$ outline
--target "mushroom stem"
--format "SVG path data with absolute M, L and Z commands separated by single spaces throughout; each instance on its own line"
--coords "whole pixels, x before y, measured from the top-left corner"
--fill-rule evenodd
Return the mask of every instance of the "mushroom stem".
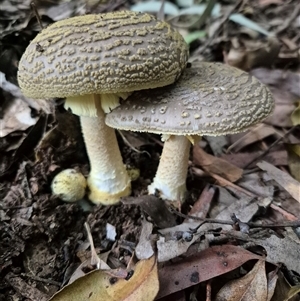
M 118 203 L 120 197 L 129 195 L 131 190 L 130 179 L 122 160 L 117 141 L 114 129 L 107 126 L 104 121 L 104 113 L 102 109 L 98 107 L 97 114 L 98 117 L 80 117 L 82 131 L 90 163 L 91 170 L 88 179 L 88 184 L 90 191 L 89 199 L 93 202 L 97 204 L 101 203 L 107 205 Z
M 148 187 L 149 194 L 155 194 L 156 190 L 158 190 L 162 199 L 166 199 L 172 201 L 180 200 L 182 203 L 184 200 L 186 189 L 186 180 L 188 168 L 189 151 L 191 144 L 189 140 L 184 136 L 178 136 L 172 135 L 165 141 L 157 172 L 153 181 Z

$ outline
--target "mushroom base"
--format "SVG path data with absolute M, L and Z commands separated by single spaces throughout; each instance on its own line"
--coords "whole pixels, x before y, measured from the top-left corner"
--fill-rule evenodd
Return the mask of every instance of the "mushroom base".
M 127 186 L 122 190 L 119 189 L 117 192 L 107 191 L 102 191 L 102 190 L 98 188 L 97 181 L 94 177 L 90 176 L 87 181 L 90 192 L 89 194 L 89 198 L 94 204 L 111 205 L 118 204 L 120 200 L 120 198 L 126 196 L 130 195 L 131 191 L 131 188 L 130 181 Z M 100 180 L 100 183 L 102 187 L 103 185 L 103 180 Z
M 157 190 L 161 198 L 171 201 L 178 201 L 183 202 L 185 198 L 186 190 L 186 181 L 188 166 L 189 153 L 191 142 L 184 136 L 176 136 L 172 135 L 166 140 L 164 145 L 163 150 L 157 172 L 155 177 L 152 183 L 148 187 L 148 194 L 155 194 Z

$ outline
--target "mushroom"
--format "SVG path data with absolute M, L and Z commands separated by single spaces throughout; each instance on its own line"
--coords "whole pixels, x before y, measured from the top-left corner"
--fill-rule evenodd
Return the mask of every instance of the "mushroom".
M 196 67 L 187 68 L 177 82 L 169 86 L 148 91 L 140 91 L 134 93 L 124 101 L 121 105 L 106 116 L 106 124 L 117 129 L 164 134 L 165 142 L 157 172 L 153 181 L 148 188 L 149 195 L 159 191 L 161 198 L 173 201 L 184 200 L 186 189 L 186 181 L 190 144 L 197 136 L 207 135 L 214 136 L 238 133 L 246 130 L 250 127 L 266 118 L 272 111 L 274 104 L 272 97 L 267 87 L 261 83 L 254 77 L 247 73 L 236 68 L 219 63 L 206 63 L 202 62 Z
M 85 177 L 79 172 L 74 169 L 65 169 L 56 175 L 53 180 L 51 186 L 52 194 L 57 196 L 61 199 L 66 202 L 75 202 L 83 198 L 85 194 L 87 183 Z
M 88 178 L 88 184 L 90 192 L 89 197 L 91 201 L 97 204 L 113 204 L 118 202 L 120 197 L 129 195 L 131 191 L 130 179 L 123 164 L 114 130 L 106 126 L 104 122 L 105 113 L 119 105 L 119 98 L 126 98 L 132 91 L 158 87 L 173 83 L 180 75 L 188 60 L 188 48 L 181 35 L 166 22 L 156 20 L 154 16 L 147 14 L 128 11 L 119 11 L 105 14 L 79 16 L 56 22 L 40 32 L 27 48 L 19 63 L 18 80 L 21 89 L 25 96 L 36 98 L 61 98 L 66 97 L 65 107 L 70 108 L 73 113 L 80 116 L 82 130 L 90 163 L 90 174 Z

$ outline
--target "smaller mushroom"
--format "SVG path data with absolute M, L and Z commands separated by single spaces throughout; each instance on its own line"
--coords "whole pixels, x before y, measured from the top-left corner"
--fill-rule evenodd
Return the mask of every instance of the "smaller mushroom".
M 51 186 L 52 190 L 52 194 L 57 196 L 61 199 L 66 202 L 75 202 L 83 198 L 85 194 L 86 190 L 87 184 L 86 178 L 79 172 L 74 169 L 65 169 L 56 175 L 53 180 Z
M 236 68 L 219 63 L 206 63 L 202 62 L 196 67 L 186 69 L 179 80 L 175 83 L 166 87 L 145 91 L 140 91 L 133 94 L 117 108 L 106 116 L 106 124 L 111 127 L 119 129 L 160 134 L 164 135 L 165 143 L 156 175 L 152 183 L 148 188 L 149 195 L 159 191 L 161 198 L 173 201 L 183 201 L 185 196 L 190 142 L 195 141 L 196 136 L 208 135 L 213 136 L 232 134 L 244 131 L 263 120 L 271 113 L 274 106 L 274 102 L 268 88 L 251 75 Z

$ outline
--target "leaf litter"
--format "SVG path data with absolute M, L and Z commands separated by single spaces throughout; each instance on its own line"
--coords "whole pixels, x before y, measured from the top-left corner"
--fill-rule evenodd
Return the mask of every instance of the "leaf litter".
M 199 4 L 194 1 L 165 2 L 163 11 L 159 1 L 132 1 L 133 5 L 142 5 L 177 26 L 190 45 L 191 62 L 208 61 L 221 61 L 249 71 L 270 88 L 276 103 L 273 115 L 263 124 L 243 134 L 216 138 L 208 137 L 195 146 L 191 154 L 187 182 L 188 190 L 187 201 L 177 212 L 156 197 L 146 195 L 147 187 L 154 176 L 159 160 L 162 144 L 156 135 L 123 133 L 130 145 L 118 137 L 125 165 L 138 169 L 140 176 L 133 184 L 133 195 L 112 208 L 90 205 L 86 199 L 77 204 L 67 204 L 51 195 L 50 186 L 53 177 L 63 169 L 73 167 L 88 175 L 89 166 L 77 119 L 63 109 L 59 99 L 50 103 L 25 98 L 17 86 L 16 75 L 18 61 L 28 44 L 40 29 L 37 20 L 31 17 L 30 1 L 5 1 L 1 9 L 1 40 L 0 69 L 3 80 L 0 87 L 0 118 L 1 127 L 0 150 L 0 254 L 0 300 L 47 300 L 75 275 L 75 282 L 64 287 L 52 300 L 71 300 L 75 295 L 94 300 L 154 300 L 156 295 L 163 300 L 177 293 L 181 300 L 255 300 L 269 300 L 273 301 L 296 300 L 299 296 L 299 193 L 299 154 L 300 132 L 298 118 L 300 92 L 299 87 L 299 42 L 297 13 L 300 9 L 297 1 L 259 0 L 255 5 L 250 1 L 209 1 Z M 130 7 L 129 2 L 88 1 L 51 2 L 39 1 L 36 5 L 44 26 L 61 19 L 90 12 L 102 12 Z M 89 237 L 93 237 L 95 247 L 89 252 L 84 225 L 87 220 L 91 228 Z M 90 272 L 94 267 L 90 263 L 91 253 L 102 261 L 105 268 Z

